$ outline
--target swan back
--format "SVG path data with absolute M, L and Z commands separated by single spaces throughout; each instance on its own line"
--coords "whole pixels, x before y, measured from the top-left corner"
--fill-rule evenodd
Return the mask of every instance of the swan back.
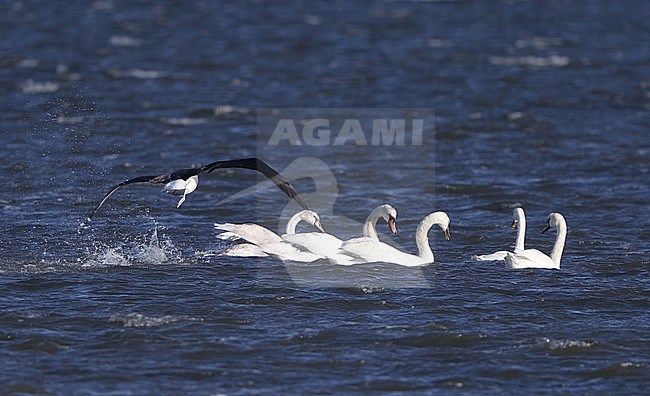
M 527 249 L 522 251 L 513 253 L 509 252 L 505 256 L 506 268 L 513 269 L 538 268 L 541 269 L 559 269 L 559 266 L 548 256 L 542 252 L 536 249 Z
M 226 223 L 215 223 L 214 225 L 215 229 L 229 232 L 227 238 L 232 238 L 235 236 L 245 240 L 250 243 L 257 245 L 262 245 L 280 242 L 282 239 L 276 234 L 270 230 L 257 224 L 251 223 L 238 224 Z M 222 239 L 226 237 L 225 235 Z
M 324 256 L 330 255 L 339 250 L 343 242 L 338 238 L 332 235 L 325 233 L 319 233 L 311 232 L 313 233 L 286 234 L 281 237 L 288 242 L 308 250 L 313 253 Z

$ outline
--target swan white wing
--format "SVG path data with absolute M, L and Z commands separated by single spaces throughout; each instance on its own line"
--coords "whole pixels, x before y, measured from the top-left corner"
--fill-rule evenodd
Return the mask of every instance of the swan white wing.
M 285 260 L 300 262 L 312 262 L 320 259 L 324 259 L 326 257 L 310 252 L 304 251 L 286 241 L 281 241 L 281 242 L 263 245 L 259 246 L 261 250 L 270 255 L 278 257 L 283 260 Z
M 356 256 L 342 250 L 341 248 L 343 241 L 333 235 L 321 233 L 302 233 L 290 235 L 286 234 L 281 237 L 287 241 L 297 246 L 310 252 L 328 259 L 332 264 L 341 265 L 352 265 L 356 264 L 367 263 L 365 259 Z
M 341 247 L 341 251 L 346 254 L 362 259 L 366 262 L 374 262 L 381 261 L 383 257 L 382 255 L 378 253 L 375 247 L 380 242 L 368 237 L 360 237 L 356 238 L 353 238 L 344 242 Z
M 471 257 L 474 259 L 480 261 L 504 261 L 507 254 L 511 254 L 511 252 L 505 251 L 498 251 L 491 254 L 483 255 L 475 255 Z
M 305 252 L 300 251 L 296 252 L 289 252 L 276 255 L 284 261 L 288 261 L 310 263 L 324 258 L 325 257 L 309 252 Z
M 230 232 L 251 243 L 257 245 L 261 245 L 281 242 L 282 238 L 270 230 L 254 223 L 236 224 L 227 223 L 221 224 L 216 222 L 213 226 L 217 229 Z
M 532 268 L 553 269 L 559 269 L 558 265 L 554 263 L 550 257 L 537 249 L 528 249 L 514 253 L 509 253 L 505 259 L 507 268 L 514 269 Z
M 359 257 L 340 250 L 336 253 L 327 256 L 327 258 L 332 264 L 339 265 L 343 265 L 347 266 L 351 265 L 369 263 L 366 260 Z
M 237 244 L 223 251 L 220 255 L 235 257 L 268 257 L 268 254 L 264 253 L 258 246 L 252 244 L 246 243 Z
M 300 247 L 318 255 L 327 256 L 334 254 L 339 250 L 343 242 L 341 239 L 329 234 L 312 232 L 314 233 L 283 234 L 282 239 L 292 244 Z
M 473 254 L 472 259 L 480 261 L 504 261 L 506 256 L 509 254 L 515 254 L 525 251 L 522 249 L 515 249 L 514 252 L 504 251 L 498 251 L 491 254 L 483 255 L 474 255 Z
M 304 262 L 312 262 L 324 258 L 324 257 L 308 252 L 303 252 L 299 250 L 287 243 L 281 242 L 280 243 L 276 243 L 259 246 L 249 243 L 245 243 L 237 244 L 227 249 L 219 254 L 221 255 L 233 257 L 264 257 L 275 256 L 285 261 Z
M 265 253 L 273 255 L 278 255 L 290 253 L 298 253 L 302 251 L 289 243 L 282 241 L 279 242 L 261 245 L 259 246 Z
M 407 266 L 420 266 L 428 263 L 418 256 L 409 254 L 402 252 L 387 244 L 368 238 L 355 238 L 342 244 L 342 250 L 364 259 L 368 262 L 384 262 L 397 264 Z

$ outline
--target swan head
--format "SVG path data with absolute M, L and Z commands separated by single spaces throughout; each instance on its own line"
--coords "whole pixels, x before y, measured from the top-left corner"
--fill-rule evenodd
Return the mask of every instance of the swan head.
M 312 225 L 317 228 L 317 229 L 323 233 L 325 233 L 325 232 L 322 226 L 319 215 L 315 212 L 311 210 L 304 210 L 299 213 L 299 218 L 304 221 Z
M 561 224 L 565 224 L 565 222 L 564 218 L 561 214 L 557 213 L 550 213 L 548 216 L 547 222 L 547 226 L 542 230 L 542 234 L 543 234 L 551 228 L 558 228 Z
M 397 232 L 396 222 L 397 212 L 392 206 L 388 204 L 384 204 L 379 207 L 381 216 L 388 224 L 389 229 L 391 233 L 396 234 Z
M 448 216 L 445 212 L 436 212 L 438 218 L 438 222 L 437 223 L 443 231 L 445 236 L 445 240 L 449 241 L 451 237 L 450 232 L 450 220 Z
M 520 221 L 521 217 L 522 219 L 524 215 L 524 213 L 522 208 L 515 208 L 513 212 L 513 219 L 512 223 L 511 228 L 516 229 Z
M 447 214 L 440 211 L 432 213 L 424 218 L 418 227 L 418 229 L 422 228 L 426 231 L 433 225 L 437 225 L 443 230 L 446 240 L 450 240 L 451 237 L 450 232 L 450 220 Z

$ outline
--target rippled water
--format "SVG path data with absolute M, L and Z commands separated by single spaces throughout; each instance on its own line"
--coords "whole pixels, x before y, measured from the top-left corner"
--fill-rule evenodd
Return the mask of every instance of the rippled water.
M 104 394 L 183 393 L 208 394 L 416 392 L 641 394 L 650 389 L 648 312 L 650 292 L 649 230 L 650 72 L 648 2 L 638 1 L 467 2 L 463 1 L 331 3 L 109 2 L 5 2 L 0 5 L 0 129 L 0 171 L 4 186 L 0 199 L 0 363 L 0 393 Z M 177 197 L 164 196 L 157 187 L 136 186 L 116 192 L 89 225 L 84 218 L 112 185 L 132 176 L 163 173 L 200 163 L 258 155 L 282 170 L 303 157 L 317 160 L 295 167 L 305 176 L 293 182 L 312 208 L 322 214 L 324 227 L 350 237 L 357 231 L 343 224 L 363 221 L 372 207 L 387 202 L 397 207 L 399 234 L 391 237 L 380 224 L 380 237 L 415 252 L 413 237 L 419 219 L 435 210 L 445 210 L 451 218 L 452 241 L 444 242 L 441 231 L 430 232 L 437 263 L 420 269 L 378 264 L 348 267 L 217 256 L 229 243 L 216 239 L 211 223 L 256 221 L 275 229 L 286 221 L 287 199 L 272 188 L 239 199 L 221 202 L 259 180 L 248 171 L 220 171 L 201 178 L 200 188 L 177 210 Z M 427 129 L 422 145 L 390 146 L 268 146 L 268 129 L 258 130 L 260 109 L 297 108 L 342 119 L 362 109 L 378 109 L 376 115 L 412 108 L 435 113 L 435 130 Z M 503 264 L 471 261 L 471 256 L 511 247 L 515 236 L 509 225 L 515 206 L 524 206 L 528 219 L 527 246 L 549 251 L 554 235 L 540 235 L 548 213 L 555 211 L 565 215 L 569 230 L 561 271 L 505 270 Z

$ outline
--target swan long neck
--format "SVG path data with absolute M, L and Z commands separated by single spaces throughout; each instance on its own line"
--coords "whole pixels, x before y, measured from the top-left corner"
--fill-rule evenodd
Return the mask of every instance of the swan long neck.
M 295 234 L 296 232 L 296 228 L 300 221 L 305 220 L 300 216 L 302 215 L 302 211 L 293 215 L 289 220 L 286 225 L 286 234 Z
M 557 225 L 557 234 L 555 242 L 551 252 L 550 257 L 555 264 L 559 267 L 565 244 L 567 232 L 566 222 L 564 218 L 560 218 Z
M 428 262 L 434 262 L 434 254 L 429 242 L 428 233 L 433 225 L 437 225 L 444 229 L 448 227 L 448 216 L 442 212 L 435 212 L 425 217 L 418 226 L 415 237 L 418 250 L 418 256 Z
M 526 220 L 525 216 L 522 210 L 518 215 L 518 226 L 516 242 L 515 246 L 515 250 L 524 250 L 524 244 L 526 228 Z
M 382 217 L 381 211 L 381 207 L 380 207 L 373 210 L 368 217 L 364 223 L 362 231 L 364 236 L 371 238 L 375 240 L 379 240 L 376 228 L 376 224 L 378 219 Z
M 416 245 L 418 249 L 418 256 L 430 262 L 434 262 L 434 256 L 433 252 L 429 243 L 428 233 L 430 229 L 434 224 L 434 222 L 428 220 L 429 217 L 425 217 L 420 223 L 417 228 L 415 237 L 416 241 Z

